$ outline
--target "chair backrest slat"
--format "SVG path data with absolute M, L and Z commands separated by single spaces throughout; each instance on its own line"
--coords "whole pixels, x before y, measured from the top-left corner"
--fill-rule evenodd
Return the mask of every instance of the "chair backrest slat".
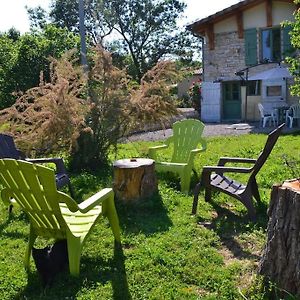
M 5 188 L 9 189 L 11 192 L 13 197 L 22 208 L 23 210 L 27 212 L 31 220 L 32 225 L 40 231 L 46 230 L 60 231 L 66 228 L 65 222 L 61 214 L 58 201 L 58 197 L 55 182 L 54 170 L 48 168 L 22 161 L 11 159 L 1 159 L 0 164 L 1 170 L 0 175 L 0 179 Z
M 188 119 L 186 120 L 178 121 L 173 124 L 173 136 L 174 148 L 173 155 L 171 161 L 179 163 L 182 162 L 186 162 L 191 150 L 195 149 L 202 140 L 201 134 L 202 135 L 204 129 L 204 125 L 201 121 L 193 119 Z
M 294 118 L 300 118 L 300 106 L 298 103 L 297 105 L 293 105 L 291 106 L 292 112 L 293 119 Z
M 253 171 L 250 178 L 253 178 L 259 171 L 262 167 L 269 156 L 277 141 L 283 128 L 285 125 L 285 123 L 283 123 L 269 134 L 265 145 L 264 148 L 260 154 L 253 168 Z

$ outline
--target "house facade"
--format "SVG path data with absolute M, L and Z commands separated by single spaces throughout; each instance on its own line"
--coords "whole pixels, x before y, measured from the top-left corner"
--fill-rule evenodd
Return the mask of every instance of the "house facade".
M 260 102 L 268 108 L 291 105 L 299 100 L 289 94 L 289 86 L 293 79 L 281 72 L 285 65 L 281 63 L 287 55 L 292 54 L 292 48 L 290 42 L 289 27 L 281 27 L 282 21 L 294 21 L 293 14 L 297 7 L 292 0 L 245 0 L 206 18 L 197 21 L 186 28 L 191 31 L 202 39 L 203 74 L 201 107 L 201 120 L 208 122 L 220 122 L 236 120 L 259 120 L 259 115 L 257 104 Z M 266 70 L 270 70 L 270 76 L 266 76 Z M 260 73 L 264 75 L 260 79 Z M 277 67 L 279 62 L 281 68 Z

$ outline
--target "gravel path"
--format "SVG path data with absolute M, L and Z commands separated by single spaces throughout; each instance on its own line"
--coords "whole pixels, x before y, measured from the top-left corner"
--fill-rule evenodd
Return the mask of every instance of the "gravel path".
M 237 135 L 241 135 L 251 133 L 269 133 L 275 127 L 271 127 L 261 128 L 258 122 L 255 123 L 250 123 L 228 124 L 205 124 L 205 128 L 204 131 L 203 136 L 216 136 Z M 152 131 L 135 134 L 129 137 L 127 141 L 139 141 L 137 140 L 151 141 L 164 140 L 172 134 L 172 129 L 162 130 Z M 295 129 L 289 129 L 285 128 L 283 132 L 295 131 Z

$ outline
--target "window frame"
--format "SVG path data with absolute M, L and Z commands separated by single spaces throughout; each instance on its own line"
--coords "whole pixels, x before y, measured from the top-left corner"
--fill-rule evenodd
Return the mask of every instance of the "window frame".
M 283 44 L 282 40 L 283 36 L 283 29 L 279 26 L 275 26 L 271 27 L 264 27 L 259 29 L 259 47 L 260 51 L 259 55 L 260 59 L 260 62 L 279 62 L 282 60 L 283 52 Z M 271 40 L 270 42 L 271 46 L 270 49 L 271 53 L 271 57 L 270 59 L 268 58 L 264 59 L 263 56 L 264 47 L 263 46 L 263 32 L 266 32 L 264 31 L 269 31 Z M 274 41 L 273 37 L 274 35 L 273 31 L 275 30 L 279 30 L 279 36 L 280 34 L 279 41 L 279 54 L 277 59 L 273 57 L 274 55 Z

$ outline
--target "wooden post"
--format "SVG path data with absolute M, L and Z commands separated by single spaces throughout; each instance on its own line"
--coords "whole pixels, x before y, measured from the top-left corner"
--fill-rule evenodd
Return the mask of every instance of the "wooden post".
M 286 294 L 286 292 L 296 295 L 297 299 L 300 295 L 300 185 L 298 180 L 285 181 L 283 185 L 277 185 L 273 186 L 271 194 L 271 199 L 268 211 L 269 220 L 267 230 L 267 242 L 259 267 L 259 273 L 263 275 L 272 282 L 276 284 L 278 288 Z
M 125 159 L 116 161 L 113 165 L 114 169 L 114 179 L 113 188 L 117 199 L 126 202 L 132 202 L 146 198 L 152 196 L 158 189 L 157 183 L 157 179 L 155 173 L 155 161 L 151 159 L 138 158 L 134 159 Z

